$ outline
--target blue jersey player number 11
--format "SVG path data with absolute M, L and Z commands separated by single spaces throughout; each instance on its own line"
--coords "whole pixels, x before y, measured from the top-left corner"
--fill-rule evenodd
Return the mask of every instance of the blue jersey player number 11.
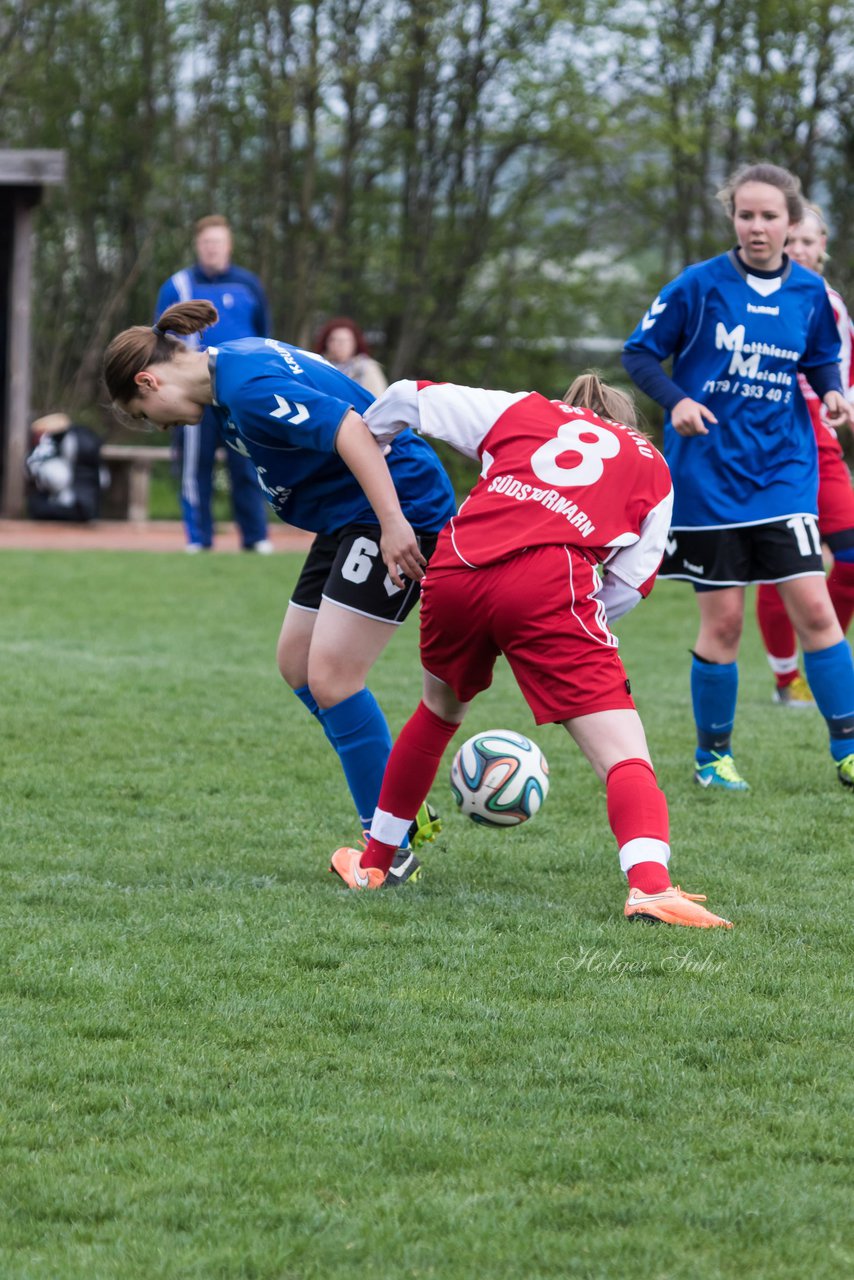
M 278 644 L 279 670 L 302 703 L 318 720 L 340 761 L 363 829 L 370 825 L 392 741 L 385 719 L 366 682 L 369 671 L 418 600 L 421 579 L 438 534 L 455 510 L 453 490 L 434 450 L 409 430 L 397 438 L 385 457 L 362 418 L 374 397 L 320 356 L 268 338 L 245 338 L 202 351 L 189 349 L 180 339 L 203 331 L 216 321 L 216 310 L 208 301 L 194 300 L 167 308 L 155 326 L 136 326 L 115 337 L 104 356 L 104 378 L 115 407 L 137 420 L 146 419 L 158 428 L 198 421 L 205 409 L 215 414 L 225 444 L 251 460 L 266 498 L 283 520 L 316 535 L 286 611 Z M 389 883 L 400 883 L 419 869 L 405 838 Z
M 689 268 L 659 292 L 625 345 L 623 363 L 640 387 L 666 408 L 664 451 L 675 483 L 673 518 L 661 577 L 688 580 L 694 587 L 701 617 L 690 679 L 698 740 L 694 776 L 700 786 L 740 792 L 749 788 L 735 767 L 731 747 L 738 683 L 737 657 L 743 621 L 745 588 L 750 583 L 775 583 L 802 644 L 809 683 L 830 730 L 830 746 L 840 783 L 854 789 L 854 666 L 826 588 L 817 523 L 818 468 L 815 435 L 797 380 L 801 372 L 824 403 L 831 427 L 854 422 L 854 410 L 842 393 L 839 369 L 840 338 L 822 279 L 786 256 L 786 235 L 804 214 L 799 182 L 789 172 L 762 163 L 738 171 L 720 194 L 734 227 L 738 244 L 728 252 Z M 660 362 L 673 357 L 672 378 L 663 372 Z

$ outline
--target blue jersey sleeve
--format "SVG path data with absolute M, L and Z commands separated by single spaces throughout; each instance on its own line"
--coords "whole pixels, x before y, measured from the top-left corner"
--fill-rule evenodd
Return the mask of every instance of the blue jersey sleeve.
M 679 351 L 690 339 L 688 333 L 693 307 L 692 279 L 689 272 L 685 272 L 666 286 L 654 300 L 626 343 L 625 352 L 645 351 L 662 361 Z
M 826 289 L 822 286 L 821 295 L 811 317 L 807 335 L 807 347 L 797 366 L 803 370 L 839 362 L 841 351 L 840 335 Z M 839 385 L 841 390 L 841 379 Z
M 272 449 L 301 449 L 318 453 L 334 453 L 338 429 L 343 419 L 353 406 L 348 402 L 319 391 L 295 379 L 285 378 L 273 371 L 262 371 L 243 382 L 239 389 L 238 404 L 234 409 L 227 405 L 243 436 L 250 442 Z
M 686 393 L 664 372 L 657 358 L 650 351 L 636 350 L 624 350 L 622 357 L 623 367 L 638 387 L 647 395 L 669 411 L 681 400 L 685 397 Z

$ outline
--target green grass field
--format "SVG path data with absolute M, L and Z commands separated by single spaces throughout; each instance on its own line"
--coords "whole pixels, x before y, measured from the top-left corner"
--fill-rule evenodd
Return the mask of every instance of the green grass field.
M 2 873 L 0 1277 L 19 1279 L 325 1280 L 329 1277 L 690 1280 L 848 1277 L 854 1273 L 851 1203 L 851 939 L 848 904 L 854 799 L 836 783 L 819 714 L 776 708 L 753 626 L 747 628 L 735 756 L 754 787 L 748 796 L 711 796 L 692 787 L 687 657 L 695 626 L 690 589 L 667 584 L 621 625 L 622 649 L 671 809 L 674 879 L 737 923 L 733 933 L 646 928 L 623 921 L 624 886 L 606 819 L 604 791 L 561 729 L 534 727 L 505 667 L 471 714 L 466 728 L 512 727 L 535 735 L 551 762 L 552 790 L 543 813 L 525 829 L 493 834 L 452 813 L 444 768 L 432 796 L 447 820 L 420 885 L 394 893 L 348 895 L 326 874 L 329 852 L 357 835 L 345 787 L 321 732 L 280 682 L 274 663 L 275 638 L 299 558 L 2 553 Z M 389 649 L 372 680 L 395 733 L 418 699 L 417 625 L 412 619 Z

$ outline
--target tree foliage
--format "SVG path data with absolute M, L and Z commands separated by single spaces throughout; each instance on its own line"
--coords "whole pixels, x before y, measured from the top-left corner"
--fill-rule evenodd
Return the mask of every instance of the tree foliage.
M 765 157 L 796 170 L 811 197 L 823 200 L 834 228 L 833 276 L 843 288 L 854 283 L 854 234 L 844 222 L 854 183 L 854 74 L 849 3 L 758 0 L 437 0 L 17 0 L 0 0 L 0 108 L 6 147 L 63 147 L 68 153 L 69 183 L 48 198 L 39 216 L 35 407 L 89 409 L 99 403 L 98 357 L 113 331 L 149 318 L 159 282 L 189 259 L 192 222 L 204 213 L 223 212 L 236 228 L 236 258 L 260 274 L 272 298 L 275 335 L 304 344 L 329 314 L 350 313 L 370 332 L 390 375 L 419 374 L 562 391 L 590 338 L 619 339 L 632 326 L 651 292 L 685 263 L 721 250 L 731 237 L 713 194 L 735 164 Z

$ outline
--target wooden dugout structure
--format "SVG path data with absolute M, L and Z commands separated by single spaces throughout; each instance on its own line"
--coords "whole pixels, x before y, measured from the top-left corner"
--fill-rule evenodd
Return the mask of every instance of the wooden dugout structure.
M 33 232 L 34 211 L 40 200 L 45 186 L 61 184 L 66 177 L 65 152 L 53 150 L 0 150 L 0 515 L 17 518 L 23 514 L 25 489 L 24 464 L 28 449 L 31 408 L 31 339 Z

